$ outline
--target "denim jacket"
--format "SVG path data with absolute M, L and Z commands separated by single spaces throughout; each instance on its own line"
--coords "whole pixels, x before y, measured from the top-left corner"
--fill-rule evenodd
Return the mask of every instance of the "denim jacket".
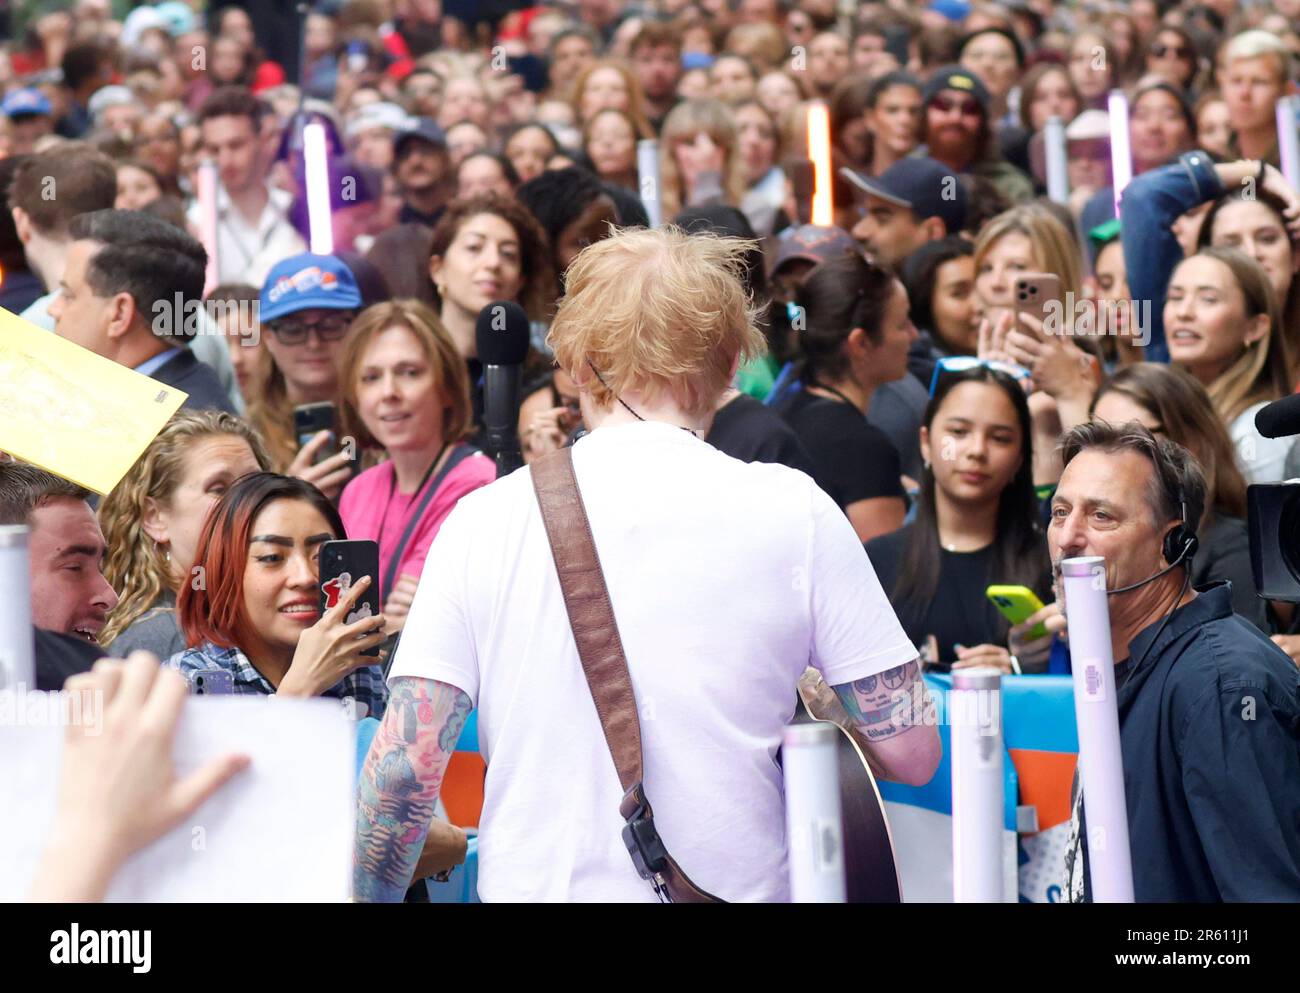
M 1183 252 L 1171 228 L 1179 216 L 1201 204 L 1216 198 L 1224 192 L 1211 157 L 1201 149 L 1184 154 L 1170 164 L 1144 173 L 1134 178 L 1123 191 L 1120 206 L 1120 218 L 1128 286 L 1133 301 L 1150 303 L 1150 339 L 1144 356 L 1150 361 L 1169 362 L 1169 354 L 1163 326 L 1163 307 L 1168 283 L 1173 271 L 1183 257 Z

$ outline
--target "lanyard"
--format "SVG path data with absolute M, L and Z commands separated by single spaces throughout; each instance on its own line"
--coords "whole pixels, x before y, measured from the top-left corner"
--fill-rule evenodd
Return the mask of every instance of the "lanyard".
M 414 505 L 448 448 L 448 444 L 444 443 L 439 452 L 424 474 L 417 488 L 412 494 L 410 506 Z M 382 551 L 383 545 L 383 539 L 392 499 L 396 485 L 396 472 L 394 468 L 384 506 L 384 511 L 381 521 L 377 543 Z

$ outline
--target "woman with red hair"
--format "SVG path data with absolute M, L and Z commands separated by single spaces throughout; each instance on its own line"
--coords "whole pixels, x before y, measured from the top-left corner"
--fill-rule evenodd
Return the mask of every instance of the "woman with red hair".
M 188 648 L 168 661 L 195 685 L 207 672 L 230 672 L 235 693 L 353 699 L 360 716 L 382 716 L 388 695 L 375 658 L 360 653 L 384 643 L 384 616 L 364 617 L 348 625 L 344 620 L 376 577 L 361 577 L 333 608 L 321 613 L 318 592 L 318 555 L 323 542 L 347 537 L 335 506 L 314 486 L 300 479 L 261 471 L 239 478 L 210 511 L 201 533 L 191 581 L 182 586 L 178 602 L 179 620 Z

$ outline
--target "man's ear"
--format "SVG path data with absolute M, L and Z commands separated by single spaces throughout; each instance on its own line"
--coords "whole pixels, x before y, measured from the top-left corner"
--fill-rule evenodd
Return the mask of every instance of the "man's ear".
M 116 294 L 109 300 L 109 321 L 107 330 L 109 340 L 121 338 L 133 328 L 137 317 L 142 317 L 141 313 L 137 310 L 135 301 L 131 294 L 124 291 Z
M 728 380 L 729 384 L 734 382 L 736 378 L 740 364 L 740 352 L 738 351 L 733 357 L 730 366 Z
M 923 241 L 928 242 L 942 239 L 948 236 L 945 222 L 937 216 L 932 216 L 921 221 L 921 229 L 924 236 Z
M 11 210 L 11 214 L 19 240 L 25 246 L 30 242 L 33 232 L 33 227 L 29 216 L 23 208 L 15 206 Z M 1300 259 L 1300 252 L 1296 256 Z
M 141 527 L 145 534 L 155 542 L 161 544 L 168 543 L 170 539 L 169 533 L 158 503 L 153 497 L 146 496 L 142 510 L 141 519 Z

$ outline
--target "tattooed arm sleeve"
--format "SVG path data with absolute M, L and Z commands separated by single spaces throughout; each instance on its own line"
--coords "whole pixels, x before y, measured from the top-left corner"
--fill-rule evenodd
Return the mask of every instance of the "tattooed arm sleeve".
M 918 663 L 913 661 L 851 683 L 840 684 L 833 687 L 849 716 L 857 739 L 873 768 L 882 778 L 913 785 L 923 785 L 933 776 L 941 757 L 941 746 L 934 718 L 933 705 L 928 696 Z
M 357 837 L 354 865 L 354 898 L 360 902 L 400 902 L 409 886 L 429 828 L 445 771 L 471 708 L 469 697 L 459 688 L 435 680 L 412 677 L 395 678 L 387 709 L 366 757 L 360 780 Z

